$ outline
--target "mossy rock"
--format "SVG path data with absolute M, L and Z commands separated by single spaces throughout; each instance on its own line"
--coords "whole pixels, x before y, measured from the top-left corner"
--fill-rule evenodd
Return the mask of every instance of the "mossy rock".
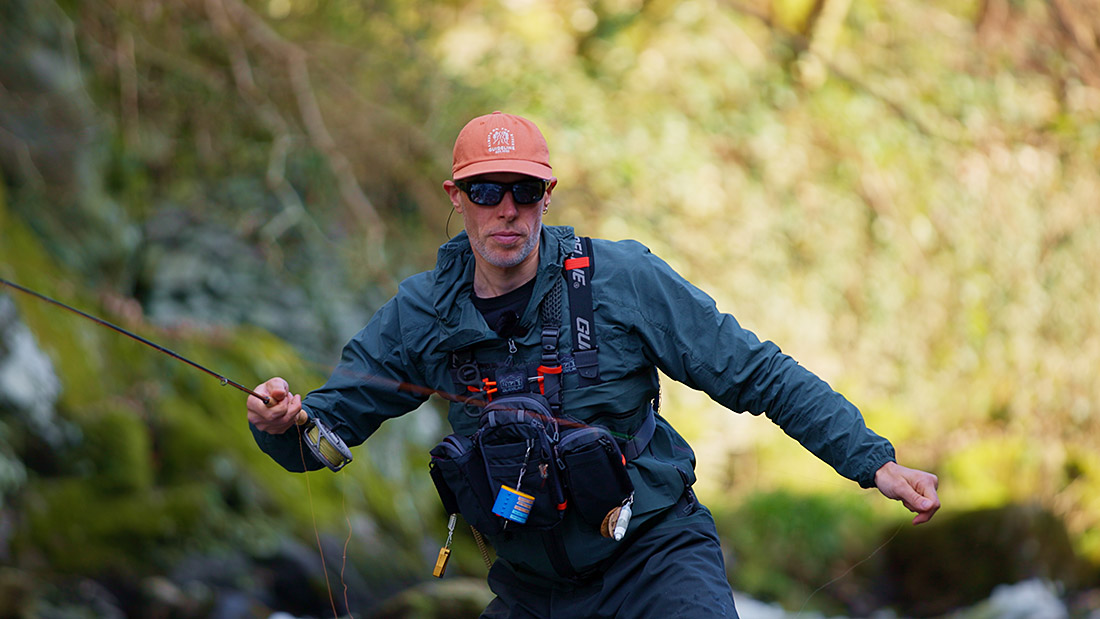
M 26 525 L 18 542 L 24 550 L 37 553 L 56 571 L 71 573 L 101 573 L 106 572 L 139 573 L 166 560 L 172 552 L 202 534 L 205 523 L 217 514 L 217 502 L 212 500 L 206 488 L 198 484 L 171 488 L 122 493 L 102 493 L 96 486 L 81 479 L 67 478 L 62 480 L 38 482 L 34 492 L 27 498 Z
M 152 486 L 153 478 L 152 447 L 150 431 L 137 410 L 122 408 L 107 411 L 98 416 L 85 420 L 82 426 L 84 439 L 75 456 L 78 462 L 82 457 L 94 472 L 94 484 L 101 492 L 122 494 L 147 492 Z
M 973 604 L 989 596 L 998 585 L 1015 583 L 1031 579 L 1060 583 L 1070 591 L 1087 584 L 1095 570 L 1077 556 L 1064 524 L 1058 517 L 1041 507 L 1029 505 L 1010 505 L 1001 507 L 951 514 L 940 513 L 936 519 L 920 527 L 904 527 L 880 554 L 881 559 L 866 566 L 881 604 L 888 605 L 909 616 L 936 616 Z
M 209 422 L 201 407 L 181 397 L 170 397 L 160 401 L 153 421 L 158 483 L 169 485 L 189 480 L 207 477 L 218 454 L 224 450 L 225 446 L 222 436 Z

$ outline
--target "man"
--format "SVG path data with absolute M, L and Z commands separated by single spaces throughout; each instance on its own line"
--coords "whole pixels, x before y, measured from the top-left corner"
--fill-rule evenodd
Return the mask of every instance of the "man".
M 448 448 L 433 450 L 433 467 L 453 474 L 440 488 L 445 504 L 466 498 L 456 509 L 488 535 L 499 555 L 488 576 L 496 597 L 483 617 L 736 617 L 713 517 L 691 492 L 695 461 L 690 447 L 653 408 L 658 394 L 657 370 L 706 393 L 733 411 L 765 414 L 799 442 L 845 476 L 901 502 L 916 515 L 914 525 L 929 520 L 939 507 L 936 476 L 897 465 L 891 444 L 869 430 L 855 407 L 769 342 L 762 342 L 636 241 L 578 243 L 572 228 L 542 225 L 556 184 L 543 135 L 529 119 L 496 112 L 468 122 L 455 141 L 452 178 L 442 185 L 463 221 L 466 230 L 440 248 L 436 269 L 410 277 L 345 348 L 340 365 L 327 383 L 303 399 L 278 377 L 256 387 L 271 405 L 250 396 L 247 413 L 259 446 L 286 468 L 299 471 L 303 465 L 297 432 L 287 432 L 303 409 L 352 445 L 363 442 L 386 419 L 414 410 L 428 397 L 422 392 L 385 387 L 406 383 L 476 398 L 451 404 L 449 419 L 455 432 Z M 499 450 L 491 442 L 493 397 L 503 402 L 506 384 L 552 408 L 550 415 L 529 413 L 543 405 L 521 406 L 523 426 L 547 431 L 524 440 L 516 487 L 495 482 L 483 509 L 447 466 L 474 455 L 489 464 L 465 470 L 471 487 L 494 475 Z M 597 428 L 616 439 L 601 443 L 613 456 L 599 465 L 626 468 L 612 484 L 611 510 L 601 523 L 603 502 L 603 475 L 559 457 L 537 465 L 538 453 L 562 449 L 574 428 Z M 524 500 L 521 511 L 497 511 L 501 502 Z M 550 486 L 564 488 L 553 501 L 538 493 Z M 590 289 L 591 300 L 573 298 L 573 289 Z M 524 521 L 529 512 L 533 520 L 550 518 L 538 527 Z M 587 504 L 602 505 L 593 515 L 583 513 Z

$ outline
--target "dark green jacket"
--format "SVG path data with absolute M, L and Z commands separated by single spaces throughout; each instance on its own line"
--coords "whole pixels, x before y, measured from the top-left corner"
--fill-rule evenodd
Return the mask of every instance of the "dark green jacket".
M 658 384 L 653 368 L 708 395 L 734 412 L 764 413 L 792 437 L 847 478 L 869 488 L 878 468 L 895 457 L 890 443 L 867 428 L 858 409 L 770 342 L 762 342 L 728 314 L 720 313 L 710 297 L 678 275 L 667 264 L 635 241 L 593 240 L 593 296 L 601 384 L 578 388 L 576 374 L 564 374 L 563 413 L 629 435 L 640 426 L 648 403 L 658 394 Z M 416 409 L 428 396 L 394 386 L 401 382 L 453 393 L 448 353 L 479 343 L 487 361 L 504 360 L 509 354 L 508 343 L 491 330 L 471 301 L 475 261 L 467 236 L 462 232 L 440 248 L 436 269 L 405 279 L 398 292 L 345 347 L 340 364 L 324 386 L 308 395 L 302 403 L 309 413 L 327 422 L 350 446 L 363 442 L 387 419 Z M 636 490 L 632 528 L 663 512 L 683 495 L 685 482 L 694 483 L 694 455 L 690 447 L 668 423 L 658 416 L 658 427 L 648 449 L 628 465 Z M 515 339 L 517 361 L 539 360 L 539 304 L 563 272 L 563 262 L 574 249 L 574 233 L 571 227 L 544 226 L 540 242 L 540 264 L 531 300 L 521 319 L 527 334 Z M 492 539 L 498 555 L 520 571 L 553 577 L 539 534 L 509 531 Z M 595 566 L 617 546 L 583 524 L 578 517 L 567 517 L 560 527 L 570 561 L 579 572 Z M 258 444 L 287 470 L 301 470 L 303 464 L 296 434 L 270 435 L 253 429 Z M 448 417 L 456 433 L 473 434 L 478 421 L 453 402 Z M 572 352 L 568 303 L 564 301 L 559 352 Z

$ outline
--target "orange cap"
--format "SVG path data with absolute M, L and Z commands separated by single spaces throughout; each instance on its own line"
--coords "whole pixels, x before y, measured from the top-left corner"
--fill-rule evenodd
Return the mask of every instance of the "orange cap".
M 537 126 L 531 121 L 521 117 L 496 111 L 491 114 L 478 117 L 466 124 L 456 139 L 453 155 L 452 178 L 456 180 L 489 173 L 512 172 L 547 179 L 552 177 L 547 143 Z

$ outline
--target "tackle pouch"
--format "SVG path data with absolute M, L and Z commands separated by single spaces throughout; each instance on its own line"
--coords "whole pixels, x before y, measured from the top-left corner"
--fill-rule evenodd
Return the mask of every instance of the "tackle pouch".
M 483 459 L 485 474 L 493 499 L 489 509 L 497 516 L 502 529 L 506 520 L 526 527 L 546 529 L 554 526 L 562 519 L 566 505 L 565 493 L 556 464 L 554 445 L 558 437 L 558 425 L 545 398 L 537 394 L 515 394 L 502 397 L 488 404 L 481 415 L 480 428 L 472 438 Z
M 491 493 L 482 456 L 470 438 L 452 433 L 431 450 L 430 474 L 446 511 L 450 514 L 461 513 L 468 524 L 484 534 L 495 535 L 502 530 L 503 521 L 492 514 L 491 507 L 495 497 Z
M 633 492 L 634 487 L 626 468 L 626 459 L 617 442 L 607 429 L 597 426 L 589 426 L 579 424 L 577 428 L 563 431 L 557 447 L 557 453 L 565 471 L 568 492 L 574 506 L 586 522 L 594 527 L 599 528 L 608 512 L 617 507 Z

